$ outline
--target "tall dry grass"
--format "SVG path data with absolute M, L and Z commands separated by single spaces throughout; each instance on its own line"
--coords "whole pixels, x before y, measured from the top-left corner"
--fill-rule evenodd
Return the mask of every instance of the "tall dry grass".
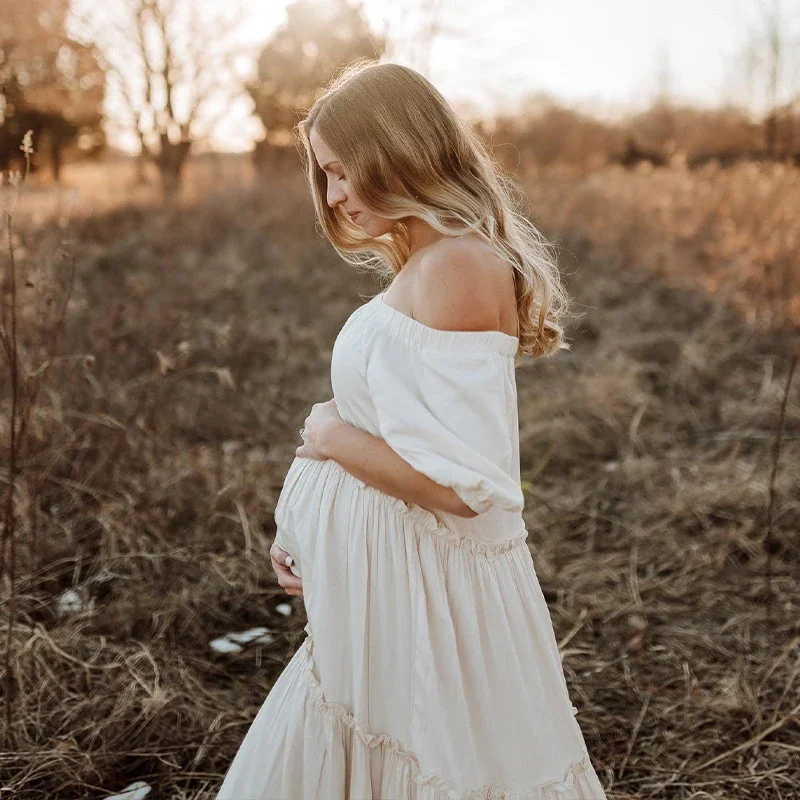
M 50 264 L 38 264 L 36 269 L 27 269 L 22 281 L 16 263 L 25 250 L 13 222 L 30 168 L 33 151 L 31 130 L 23 137 L 20 147 L 24 154 L 23 170 L 9 172 L 11 202 L 2 210 L 6 247 L 0 291 L 0 346 L 2 350 L 4 388 L 8 396 L 8 414 L 0 424 L 0 433 L 5 434 L 6 477 L 0 514 L 0 579 L 7 588 L 6 619 L 3 661 L 4 714 L 0 741 L 7 747 L 13 746 L 13 704 L 17 688 L 12 665 L 14 659 L 12 630 L 15 622 L 17 578 L 17 546 L 18 484 L 22 483 L 31 493 L 29 528 L 26 542 L 31 560 L 36 560 L 38 543 L 38 518 L 37 509 L 42 480 L 42 473 L 31 473 L 27 468 L 32 456 L 45 445 L 35 426 L 28 427 L 42 390 L 46 387 L 54 366 L 61 357 L 58 352 L 59 336 L 64 330 L 65 314 L 75 270 L 74 258 L 68 265 L 66 282 L 62 283 L 51 273 Z M 55 260 L 63 260 L 65 252 L 56 253 Z
M 46 475 L 38 504 L 41 545 L 34 558 L 22 547 L 12 639 L 16 681 L 14 747 L 0 753 L 0 784 L 15 797 L 103 797 L 140 779 L 163 798 L 211 798 L 265 695 L 303 637 L 303 602 L 281 593 L 270 567 L 274 503 L 297 444 L 296 432 L 312 403 L 330 398 L 330 352 L 337 330 L 372 283 L 350 271 L 314 232 L 311 208 L 298 172 L 259 186 L 205 185 L 195 198 L 167 208 L 111 200 L 101 212 L 75 213 L 63 232 L 74 242 L 78 271 L 64 347 L 94 360 L 65 362 L 58 387 L 46 395 L 31 424 L 59 432 L 63 445 L 40 454 L 27 468 Z M 692 264 L 691 247 L 721 247 L 710 232 L 714 192 L 708 189 L 692 223 L 685 177 L 651 176 L 652 193 L 676 191 L 675 200 L 650 198 L 642 176 L 576 176 L 553 170 L 530 185 L 536 218 L 561 243 L 571 291 L 589 311 L 573 334 L 573 353 L 523 364 L 518 371 L 521 449 L 529 541 L 563 655 L 565 672 L 593 760 L 611 798 L 788 798 L 800 779 L 797 732 L 800 631 L 797 624 L 800 422 L 797 380 L 783 398 L 796 341 L 792 331 L 753 324 L 723 292 L 706 292 L 701 281 L 678 283 L 658 266 Z M 272 640 L 221 653 L 210 642 L 253 627 L 268 628 Z M 675 208 L 661 222 L 683 219 L 692 235 L 683 241 L 660 230 L 641 203 Z M 20 268 L 33 267 L 37 245 L 58 222 L 56 216 L 25 231 L 28 255 Z M 30 492 L 20 487 L 19 541 L 29 538 Z M 776 460 L 775 443 L 781 418 L 784 433 Z
M 676 158 L 669 169 L 654 168 L 646 163 L 633 170 L 613 165 L 590 171 L 564 165 L 540 171 L 533 165 L 522 171 L 529 196 L 549 229 L 579 233 L 591 246 L 598 258 L 615 258 L 621 270 L 645 268 L 654 271 L 668 284 L 701 291 L 716 297 L 722 297 L 751 324 L 761 328 L 800 328 L 800 169 L 781 163 L 751 162 L 724 169 L 713 161 L 701 168 L 690 170 Z

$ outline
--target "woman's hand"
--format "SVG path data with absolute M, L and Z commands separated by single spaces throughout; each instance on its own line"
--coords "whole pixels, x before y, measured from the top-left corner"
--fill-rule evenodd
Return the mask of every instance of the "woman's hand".
M 318 460 L 326 460 L 329 456 L 328 446 L 331 432 L 342 422 L 334 398 L 326 402 L 314 404 L 309 415 L 305 419 L 303 431 L 303 444 L 296 449 L 296 456 L 311 458 Z
M 275 543 L 273 543 L 269 551 L 273 568 L 277 576 L 279 585 L 291 596 L 303 596 L 302 585 L 302 579 L 293 574 L 285 562 L 289 554 Z

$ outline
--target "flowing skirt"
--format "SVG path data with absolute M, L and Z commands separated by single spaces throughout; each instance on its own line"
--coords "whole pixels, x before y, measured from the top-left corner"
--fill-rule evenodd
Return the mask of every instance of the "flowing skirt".
M 590 800 L 604 800 L 606 796 L 591 763 L 567 688 L 551 620 L 535 571 L 523 519 L 506 537 L 490 544 L 457 534 L 431 512 L 393 497 L 363 483 L 332 460 L 297 458 L 291 464 L 276 510 L 277 543 L 294 557 L 303 582 L 308 634 L 269 692 L 228 770 L 217 800 Z

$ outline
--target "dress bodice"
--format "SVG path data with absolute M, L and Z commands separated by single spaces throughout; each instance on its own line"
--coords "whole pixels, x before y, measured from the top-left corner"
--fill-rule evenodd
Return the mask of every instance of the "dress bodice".
M 412 466 L 440 484 L 452 487 L 479 516 L 468 519 L 436 510 L 435 515 L 460 532 L 480 539 L 505 537 L 511 527 L 517 529 L 524 503 L 520 482 L 517 398 L 514 364 L 519 339 L 500 331 L 457 331 L 432 328 L 393 308 L 380 293 L 358 308 L 347 318 L 334 343 L 331 364 L 331 384 L 339 413 L 345 421 L 383 439 Z

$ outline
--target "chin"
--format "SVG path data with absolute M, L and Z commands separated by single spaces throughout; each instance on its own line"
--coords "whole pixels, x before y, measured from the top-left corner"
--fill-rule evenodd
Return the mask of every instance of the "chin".
M 372 238 L 377 238 L 385 235 L 391 232 L 393 226 L 382 219 L 368 216 L 361 212 L 359 219 L 354 223 Z M 361 217 L 364 217 L 363 222 Z

